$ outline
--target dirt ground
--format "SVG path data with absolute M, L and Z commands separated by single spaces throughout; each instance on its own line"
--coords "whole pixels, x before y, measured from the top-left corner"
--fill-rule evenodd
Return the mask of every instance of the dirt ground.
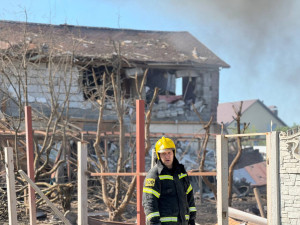
M 202 203 L 198 200 L 196 200 L 197 215 L 196 222 L 197 223 L 203 225 L 212 225 L 217 223 L 217 211 L 216 202 L 213 200 L 204 199 Z M 257 207 L 257 203 L 255 198 L 254 195 L 250 194 L 246 197 L 234 198 L 233 199 L 232 207 L 255 215 L 260 215 L 259 211 Z M 263 206 L 266 206 L 266 199 L 262 198 L 262 202 Z M 266 216 L 266 211 L 265 214 Z
M 217 223 L 217 216 L 216 201 L 212 199 L 203 199 L 201 204 L 200 198 L 195 195 L 195 197 L 197 212 L 196 223 L 203 225 L 212 225 Z M 258 215 L 259 212 L 256 206 L 256 201 L 253 193 L 249 193 L 246 197 L 233 198 L 233 202 L 232 207 L 247 212 Z M 89 216 L 98 216 L 96 217 L 103 220 L 107 220 L 108 216 L 105 205 L 102 203 L 96 202 L 93 200 L 89 199 Z M 43 213 L 45 217 L 42 217 L 37 220 L 37 224 L 42 225 L 50 224 L 54 224 L 58 225 L 63 224 L 59 219 L 54 216 L 50 209 L 45 207 L 41 207 L 38 211 Z M 127 223 L 135 223 L 136 219 L 136 204 L 130 204 L 127 209 L 123 216 L 122 220 Z M 29 224 L 28 215 L 24 214 L 24 209 L 19 208 L 18 216 L 19 224 L 22 225 Z M 72 204 L 72 211 L 73 215 L 76 221 L 77 205 L 76 200 Z M 0 225 L 4 225 L 8 224 L 8 221 L 4 221 L 0 221 Z M 262 197 L 263 206 L 266 206 L 266 199 Z M 57 205 L 58 209 L 61 206 Z
M 201 224 L 208 224 L 206 225 L 216 224 L 217 222 L 217 210 L 215 201 L 208 200 L 204 200 L 201 204 L 200 201 L 196 201 L 197 215 L 196 219 L 196 223 Z

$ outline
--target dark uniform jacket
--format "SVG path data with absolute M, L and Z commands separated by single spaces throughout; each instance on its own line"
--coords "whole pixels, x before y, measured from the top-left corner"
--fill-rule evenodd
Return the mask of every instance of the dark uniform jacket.
M 143 204 L 146 216 L 147 224 L 154 225 L 189 225 L 187 224 L 194 222 L 196 214 L 196 209 L 194 201 L 193 191 L 187 173 L 182 164 L 179 164 L 178 160 L 174 156 L 173 167 L 171 170 L 166 167 L 159 160 L 157 163 L 147 174 L 144 184 L 143 191 Z

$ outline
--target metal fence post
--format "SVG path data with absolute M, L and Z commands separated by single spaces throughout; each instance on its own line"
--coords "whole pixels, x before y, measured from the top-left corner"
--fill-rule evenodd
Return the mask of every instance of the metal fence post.
M 26 137 L 26 146 L 27 152 L 26 150 L 27 156 L 27 170 L 28 176 L 33 182 L 35 181 L 34 174 L 34 158 L 33 143 L 33 139 L 32 120 L 31 107 L 29 106 L 25 106 L 25 117 Z M 35 192 L 33 188 L 28 183 L 29 195 L 29 199 L 30 219 L 30 224 L 32 225 L 36 225 L 36 203 Z
M 142 192 L 143 186 L 144 178 L 145 177 L 140 175 L 141 172 L 145 172 L 145 126 L 144 100 L 136 100 L 136 161 L 137 183 L 137 224 L 141 224 L 139 225 L 145 224 L 145 216 L 144 211 L 142 205 Z

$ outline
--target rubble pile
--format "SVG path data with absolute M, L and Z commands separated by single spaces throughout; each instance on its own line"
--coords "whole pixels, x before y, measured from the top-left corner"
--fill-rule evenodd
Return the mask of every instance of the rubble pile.
M 178 96 L 170 95 L 169 96 L 165 95 L 161 95 L 160 94 L 158 103 L 153 106 L 152 113 L 153 117 L 158 119 L 169 118 L 174 118 L 184 116 L 189 116 L 189 112 L 193 112 L 192 102 L 187 100 L 187 104 L 184 100 L 183 102 L 182 96 Z M 201 100 L 194 103 L 195 108 L 200 112 L 202 111 L 205 106 Z

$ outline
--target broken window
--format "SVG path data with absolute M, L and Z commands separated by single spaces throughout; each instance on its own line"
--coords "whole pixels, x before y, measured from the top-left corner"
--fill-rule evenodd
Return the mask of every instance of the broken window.
M 97 85 L 102 85 L 103 81 L 103 75 L 105 71 L 106 73 L 112 71 L 112 68 L 110 67 L 101 66 L 99 67 L 88 67 L 83 73 L 82 86 L 83 84 L 83 91 L 84 99 L 87 100 L 89 99 L 94 100 L 99 99 L 99 94 L 101 93 L 97 93 L 96 84 L 97 81 Z M 95 73 L 96 79 L 96 83 L 93 76 L 93 71 Z
M 167 95 L 167 94 L 171 95 L 175 95 L 175 80 L 176 78 L 173 71 L 169 71 L 156 69 L 151 69 L 148 71 L 147 80 L 147 85 L 152 91 L 156 87 L 160 88 L 159 89 L 159 95 Z
M 181 96 L 183 95 L 182 90 L 182 84 L 183 80 L 182 77 L 177 77 L 179 78 L 176 78 L 175 92 L 176 96 Z
M 181 94 L 184 101 L 195 102 L 203 96 L 203 80 L 202 75 L 195 71 L 191 70 L 178 70 L 177 72 L 176 70 L 176 75 L 177 79 L 176 80 L 176 89 L 178 89 L 181 87 Z
M 102 94 L 97 92 L 96 83 L 101 86 L 103 82 L 103 76 L 105 72 L 106 74 L 106 84 L 111 84 L 111 78 L 110 76 L 113 71 L 113 67 L 109 66 L 102 66 L 98 67 L 88 67 L 83 73 L 82 83 L 83 87 L 83 91 L 84 99 L 86 100 L 90 99 L 91 100 L 96 100 L 100 98 L 99 94 Z M 126 98 L 130 97 L 130 84 L 129 79 L 124 78 L 124 74 L 121 74 L 121 87 L 123 91 L 123 93 L 125 97 Z M 108 88 L 106 94 L 109 96 L 113 96 L 113 90 L 111 85 L 111 88 Z M 95 73 L 96 81 L 97 82 L 94 81 L 93 72 Z
M 167 82 L 166 91 L 167 89 L 168 93 L 172 93 L 174 95 L 176 91 L 175 88 L 176 90 L 175 85 L 176 85 L 175 78 L 175 74 L 173 74 L 168 72 L 167 71 L 165 75 L 167 78 Z
M 147 86 L 150 90 L 146 92 L 147 102 L 151 95 L 152 96 L 154 88 L 157 87 L 159 88 L 159 95 L 171 95 L 182 96 L 182 99 L 187 102 L 192 102 L 194 103 L 198 101 L 203 98 L 203 75 L 195 71 L 191 70 L 168 70 L 150 69 L 148 72 L 147 82 Z
M 194 91 L 195 89 L 195 77 L 183 77 L 183 98 L 185 101 L 190 100 L 192 100 L 194 103 L 195 97 Z

